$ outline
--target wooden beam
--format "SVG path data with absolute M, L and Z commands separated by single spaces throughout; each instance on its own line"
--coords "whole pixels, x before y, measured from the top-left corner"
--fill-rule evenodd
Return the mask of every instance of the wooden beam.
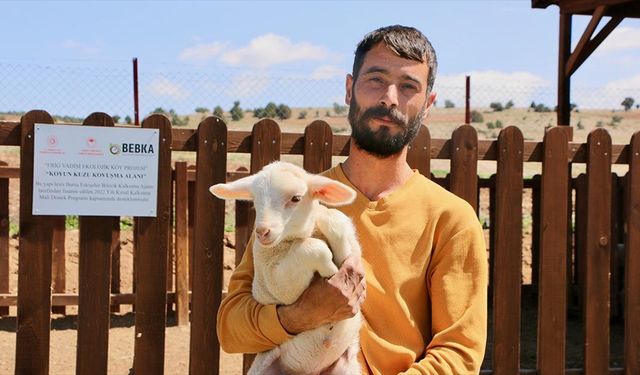
M 592 29 L 587 37 L 587 34 L 595 19 L 594 30 L 602 17 L 603 10 L 599 7 L 599 18 L 596 20 L 596 14 L 595 14 L 579 43 L 567 62 L 565 67 L 565 71 L 568 77 L 572 75 L 618 25 L 622 21 L 624 17 L 617 17 L 611 18 L 608 22 L 598 33 L 593 39 L 589 39 L 593 31 Z M 583 39 L 585 40 L 583 44 Z
M 560 13 L 559 32 L 558 79 L 557 106 L 557 121 L 558 125 L 570 126 L 570 75 L 567 75 L 565 71 L 566 63 L 571 55 L 571 40 L 572 18 L 571 14 Z

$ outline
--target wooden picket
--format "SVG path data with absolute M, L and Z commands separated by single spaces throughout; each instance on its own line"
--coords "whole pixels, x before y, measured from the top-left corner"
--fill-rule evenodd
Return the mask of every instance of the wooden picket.
M 469 125 L 463 125 L 453 130 L 451 142 L 451 168 L 449 187 L 450 191 L 467 201 L 477 213 L 478 209 L 477 146 L 478 141 L 476 129 Z
M 76 367 L 76 374 L 107 374 L 108 362 L 108 339 L 110 323 L 110 280 L 112 236 L 113 221 L 120 218 L 97 216 L 80 216 L 79 221 L 79 288 L 78 329 Z M 102 126 L 114 126 L 113 120 L 109 115 L 102 113 L 93 113 L 84 120 L 83 125 Z
M 10 268 L 9 245 L 9 232 L 10 228 L 9 221 L 9 179 L 4 177 L 0 177 L 0 294 L 8 294 L 10 291 Z M 9 306 L 0 306 L 0 317 L 4 316 L 9 314 Z M 7 166 L 6 162 L 0 160 L 0 166 Z
M 540 375 L 549 375 L 563 373 L 565 366 L 566 304 L 567 272 L 566 264 L 567 260 L 566 237 L 567 239 L 568 195 L 563 193 L 569 189 L 567 133 L 558 128 L 552 128 L 544 135 L 544 154 L 541 187 L 541 220 L 539 233 L 533 232 L 534 236 L 540 236 L 539 275 L 538 300 L 538 353 L 537 360 Z
M 45 375 L 49 373 L 50 316 L 51 305 L 52 247 L 53 228 L 50 217 L 32 215 L 33 199 L 33 168 L 35 123 L 54 124 L 53 119 L 47 112 L 37 110 L 28 112 L 21 118 L 20 129 L 20 225 L 18 285 L 17 320 L 15 370 L 17 374 Z
M 194 236 L 192 313 L 189 366 L 191 375 L 219 374 L 220 347 L 216 333 L 215 317 L 221 300 L 222 286 L 223 246 L 225 207 L 224 201 L 215 198 L 208 190 L 211 185 L 226 181 L 227 145 L 227 126 L 217 118 L 209 117 L 199 124 L 197 136 L 197 160 L 195 195 L 195 215 L 199 219 L 195 221 Z
M 409 144 L 409 148 L 407 156 L 407 161 L 411 168 L 416 169 L 422 174 L 430 179 L 431 144 L 431 139 L 429 129 L 425 126 L 421 126 L 414 140 Z
M 136 247 L 137 259 L 135 303 L 136 307 L 135 322 L 134 372 L 138 374 L 162 374 L 164 370 L 164 346 L 166 319 L 166 274 L 168 245 L 168 238 L 167 234 L 171 226 L 170 219 L 171 165 L 171 142 L 172 138 L 171 125 L 168 119 L 161 115 L 151 115 L 142 122 L 142 128 L 149 129 L 155 129 L 159 130 L 158 161 L 157 208 L 155 217 L 139 217 L 137 223 Z
M 520 327 L 520 308 L 522 248 L 522 224 L 520 220 L 513 220 L 522 216 L 523 166 L 523 151 L 524 145 L 522 133 L 518 128 L 509 126 L 501 131 L 498 138 L 498 148 L 496 182 L 496 210 L 495 217 L 496 221 L 490 224 L 496 228 L 495 235 L 495 246 L 491 255 L 494 270 L 501 270 L 493 273 L 493 317 L 494 327 L 493 360 L 494 374 L 514 374 L 519 371 Z
M 588 149 L 587 172 L 587 218 L 585 268 L 584 315 L 585 326 L 584 359 L 585 375 L 605 374 L 608 370 L 609 364 L 609 271 L 611 244 L 610 212 L 611 192 L 610 178 L 611 168 L 611 139 L 608 133 L 602 129 L 597 129 L 590 133 L 587 141 Z
M 175 270 L 176 280 L 176 319 L 179 326 L 187 325 L 189 321 L 189 250 L 188 227 L 188 193 L 187 162 L 181 161 L 175 163 L 175 211 L 176 215 L 175 226 L 175 238 L 176 266 Z
M 640 279 L 640 231 L 640 132 L 636 132 L 632 138 L 627 151 L 629 167 L 627 186 L 627 202 L 626 206 L 627 234 L 625 241 L 626 254 L 625 259 L 625 309 L 624 313 L 625 323 L 624 352 L 625 364 L 625 375 L 640 374 L 640 325 Z

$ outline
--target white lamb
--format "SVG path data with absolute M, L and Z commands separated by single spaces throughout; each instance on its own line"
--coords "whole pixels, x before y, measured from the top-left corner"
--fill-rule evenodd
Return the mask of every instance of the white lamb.
M 361 251 L 352 222 L 340 211 L 322 206 L 319 202 L 334 206 L 351 203 L 355 198 L 355 191 L 346 185 L 322 176 L 309 174 L 301 168 L 287 162 L 275 162 L 265 167 L 258 173 L 227 184 L 216 184 L 209 189 L 215 196 L 225 199 L 253 200 L 256 213 L 255 228 L 255 239 L 253 243 L 254 277 L 252 288 L 253 297 L 261 304 L 293 304 L 310 283 L 316 271 L 323 277 L 329 277 L 337 272 L 340 265 L 350 255 L 360 257 Z M 257 355 L 248 374 L 265 374 L 273 361 L 279 358 L 285 374 L 317 374 L 325 370 L 346 352 L 348 360 L 346 366 L 331 371 L 336 374 L 361 374 L 361 368 L 357 360 L 361 316 L 358 312 L 354 317 L 300 333 L 290 340 L 275 348 Z

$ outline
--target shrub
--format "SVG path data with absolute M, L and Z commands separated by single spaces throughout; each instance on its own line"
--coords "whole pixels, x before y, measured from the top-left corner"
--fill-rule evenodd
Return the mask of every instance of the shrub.
M 269 102 L 265 107 L 263 113 L 262 112 L 262 117 L 272 118 L 276 118 L 277 116 L 277 109 L 278 109 L 277 105 L 273 102 Z
M 504 109 L 507 110 L 515 106 L 514 105 L 514 104 L 512 100 L 509 100 L 505 105 Z
M 484 120 L 482 113 L 476 110 L 472 110 L 471 113 L 471 122 L 474 123 L 482 123 Z
M 264 116 L 264 108 L 255 108 L 253 112 L 253 117 L 256 118 L 263 118 Z
M 534 109 L 535 112 L 551 112 L 551 109 L 545 105 L 541 103 L 539 104 L 537 104 Z
M 244 115 L 242 110 L 240 106 L 240 102 L 239 101 L 235 101 L 233 106 L 230 111 L 231 116 L 233 121 L 238 121 L 243 118 Z
M 298 115 L 298 119 L 305 119 L 307 115 L 307 112 L 308 111 L 305 110 L 301 111 Z
M 582 130 L 584 129 L 584 125 L 582 125 L 581 121 L 577 121 L 579 122 L 576 124 L 577 129 Z
M 336 115 L 340 115 L 344 114 L 347 110 L 348 109 L 346 105 L 341 105 L 336 102 L 334 102 L 333 105 L 333 109 L 336 114 Z
M 503 124 L 500 120 L 496 120 L 495 127 L 499 129 L 503 128 Z
M 213 113 L 213 115 L 218 117 L 222 119 L 224 118 L 224 111 L 222 107 L 218 105 L 214 108 Z
M 116 115 L 112 116 L 112 118 L 114 122 L 115 124 L 116 122 L 116 124 L 120 122 L 121 117 L 119 115 Z
M 132 124 L 132 118 L 128 115 L 126 116 L 125 117 L 125 123 L 128 124 Z
M 454 108 L 455 106 L 455 105 L 451 100 L 447 99 L 445 101 L 445 108 Z
M 290 119 L 292 112 L 289 106 L 284 104 L 280 104 L 277 108 L 276 111 L 277 117 L 282 120 Z
M 198 113 L 207 113 L 210 111 L 206 108 L 202 107 L 197 107 L 196 109 L 195 107 L 195 112 Z
M 499 112 L 503 110 L 503 105 L 499 102 L 493 102 L 491 103 L 490 104 L 490 108 L 494 110 L 494 112 Z
M 492 122 L 487 122 L 486 125 L 488 129 L 494 129 L 495 127 L 494 123 Z

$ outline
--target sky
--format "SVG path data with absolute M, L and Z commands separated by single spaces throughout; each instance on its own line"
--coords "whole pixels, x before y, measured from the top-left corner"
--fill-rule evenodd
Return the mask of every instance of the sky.
M 132 58 L 137 57 L 139 63 L 141 104 L 148 111 L 153 107 L 163 105 L 190 112 L 197 106 L 228 105 L 238 99 L 247 106 L 258 106 L 270 100 L 308 106 L 336 102 L 343 104 L 345 75 L 350 72 L 355 46 L 367 32 L 386 25 L 401 24 L 417 27 L 429 38 L 436 50 L 439 64 L 435 87 L 440 101 L 449 98 L 461 106 L 464 101 L 464 76 L 471 75 L 473 101 L 482 106 L 493 100 L 514 100 L 518 106 L 525 106 L 537 98 L 554 106 L 557 71 L 559 9 L 555 5 L 544 9 L 532 9 L 530 0 L 364 1 L 0 1 L 0 93 L 0 111 L 27 106 L 52 107 L 57 112 L 80 113 L 99 102 L 113 112 L 125 114 L 130 106 Z M 572 77 L 572 101 L 583 107 L 617 107 L 625 96 L 640 96 L 640 19 L 625 19 Z M 573 16 L 573 41 L 575 45 L 589 21 L 589 17 Z M 90 100 L 98 90 L 104 95 Z

